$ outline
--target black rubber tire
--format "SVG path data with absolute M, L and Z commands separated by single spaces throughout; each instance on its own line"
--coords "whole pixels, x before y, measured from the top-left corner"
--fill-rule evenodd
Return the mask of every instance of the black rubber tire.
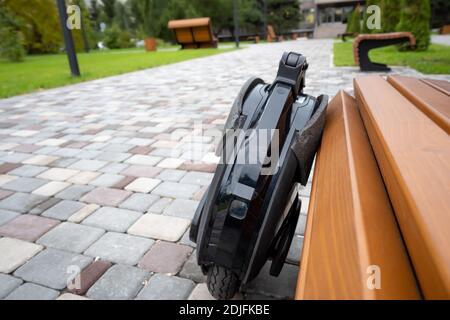
M 207 277 L 207 285 L 209 291 L 213 297 L 219 300 L 224 300 L 231 299 L 236 293 L 239 287 L 239 280 L 237 276 L 230 270 L 226 268 L 213 264 L 208 268 Z

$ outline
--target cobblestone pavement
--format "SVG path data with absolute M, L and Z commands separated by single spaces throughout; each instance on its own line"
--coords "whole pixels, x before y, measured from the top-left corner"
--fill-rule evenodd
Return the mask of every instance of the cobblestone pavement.
M 234 98 L 247 77 L 257 75 L 268 81 L 273 81 L 282 51 L 293 50 L 305 54 L 309 61 L 306 92 L 315 95 L 325 93 L 332 96 L 341 88 L 351 91 L 353 77 L 360 74 L 356 68 L 331 68 L 332 40 L 300 40 L 293 42 L 259 45 L 233 52 L 12 98 L 0 102 L 0 299 L 209 299 L 204 278 L 195 262 L 195 246 L 187 237 L 189 225 L 199 200 L 212 177 L 215 165 L 213 136 L 208 133 L 221 128 Z M 294 292 L 303 238 L 310 184 L 300 190 L 304 205 L 287 263 L 279 278 L 269 277 L 267 264 L 258 277 L 236 298 L 291 298 Z M 192 136 L 192 128 L 201 121 L 204 136 Z M 395 68 L 398 73 L 422 76 L 411 69 Z M 81 271 L 81 275 L 68 285 L 68 280 Z

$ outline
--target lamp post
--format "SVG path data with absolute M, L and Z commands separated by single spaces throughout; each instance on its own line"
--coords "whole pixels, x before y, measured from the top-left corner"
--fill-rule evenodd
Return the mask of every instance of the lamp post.
M 233 11 L 234 29 L 234 36 L 237 49 L 239 46 L 239 6 L 238 1 L 240 0 L 234 0 L 233 3 Z
M 56 0 L 57 5 L 59 13 L 60 20 L 65 46 L 66 51 L 68 58 L 72 76 L 76 77 L 80 76 L 80 72 L 79 68 L 76 54 L 73 40 L 71 32 L 67 26 L 67 22 L 68 18 L 66 10 L 65 0 Z
M 268 25 L 267 16 L 268 7 L 267 0 L 263 0 L 263 20 L 264 24 L 263 28 L 264 28 L 263 32 L 264 38 L 265 40 L 267 37 L 267 29 Z

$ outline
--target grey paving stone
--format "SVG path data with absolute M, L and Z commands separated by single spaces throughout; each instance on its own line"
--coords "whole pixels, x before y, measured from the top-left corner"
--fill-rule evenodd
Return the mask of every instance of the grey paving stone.
M 67 200 L 63 200 L 59 202 L 54 206 L 47 210 L 42 213 L 42 216 L 48 217 L 61 220 L 66 220 L 72 215 L 76 212 L 78 211 L 85 206 L 85 204 L 80 202 Z
M 43 212 L 52 207 L 61 201 L 61 199 L 54 198 L 52 197 L 38 205 L 29 211 L 29 213 L 35 215 L 39 215 Z
M 190 227 L 184 234 L 178 243 L 190 246 L 195 248 L 196 247 L 196 243 L 192 242 L 189 238 Z
M 89 247 L 93 243 L 103 235 L 105 231 L 102 229 L 66 222 L 60 224 L 45 234 L 39 239 L 38 238 L 37 243 L 49 247 L 77 253 L 81 253 Z
M 190 171 L 192 172 L 189 172 L 182 178 L 180 182 L 183 183 L 188 184 L 192 184 L 205 186 L 210 184 L 214 175 L 211 173 L 200 172 Z
M 304 234 L 306 228 L 307 216 L 302 214 L 300 214 L 297 224 L 295 232 L 295 234 L 301 235 L 305 235 Z
M 14 272 L 14 276 L 19 277 L 26 281 L 32 282 L 38 284 L 51 288 L 61 290 L 65 288 L 67 284 L 72 278 L 74 276 L 70 271 L 77 268 L 81 270 L 89 264 L 92 260 L 92 258 L 55 249 L 50 248 L 43 251 L 33 258 L 27 263 Z
M 2 185 L 2 189 L 10 190 L 18 192 L 31 192 L 36 189 L 50 181 L 36 178 L 19 178 Z
M 289 263 L 298 265 L 301 257 L 301 254 L 303 246 L 303 240 L 304 240 L 303 236 L 294 235 L 286 260 Z
M 87 293 L 88 298 L 102 300 L 122 300 L 134 298 L 142 287 L 144 283 L 149 277 L 149 273 L 141 269 L 134 267 L 122 265 L 114 265 L 91 287 Z
M 147 252 L 154 242 L 153 240 L 143 238 L 120 233 L 108 232 L 102 237 L 88 248 L 85 252 L 86 255 L 117 263 L 129 265 L 136 265 L 141 257 Z
M 0 272 L 0 299 L 2 299 L 12 292 L 15 289 L 20 286 L 23 282 L 22 280 L 14 277 L 10 275 L 2 274 Z
M 135 193 L 132 195 L 119 205 L 120 208 L 122 208 L 136 211 L 143 212 L 147 211 L 153 203 L 154 204 L 157 200 L 161 199 L 157 196 L 148 194 L 139 193 Z
M 86 185 L 72 185 L 55 195 L 55 197 L 66 200 L 71 200 L 75 201 L 79 200 L 82 196 L 86 194 L 95 188 L 94 186 Z
M 113 186 L 123 179 L 125 177 L 122 175 L 112 174 L 108 173 L 105 173 L 88 183 L 95 186 L 104 187 L 111 187 Z
M 4 209 L 18 212 L 22 213 L 26 213 L 39 204 L 45 201 L 47 197 L 31 194 L 23 193 L 14 193 L 14 194 L 0 201 L 0 208 Z
M 19 215 L 21 214 L 13 211 L 0 209 L 0 226 L 10 221 Z
M 113 174 L 115 174 L 119 173 L 129 167 L 129 165 L 122 163 L 111 163 L 100 169 L 98 170 L 101 172 Z
M 173 169 L 165 169 L 167 170 L 163 170 L 156 178 L 161 180 L 166 181 L 178 182 L 187 172 L 188 171 Z
M 200 267 L 197 263 L 197 255 L 196 251 L 194 251 L 189 258 L 185 263 L 179 275 L 180 277 L 189 279 L 197 283 L 206 282 L 206 277 L 202 272 L 201 268 Z
M 161 196 L 174 198 L 189 199 L 200 189 L 200 185 L 186 184 L 171 182 L 164 182 L 160 184 L 154 189 L 153 189 L 151 193 Z
M 75 158 L 61 158 L 51 163 L 49 166 L 52 167 L 66 168 L 71 165 L 77 161 L 79 160 Z
M 243 291 L 245 293 L 253 293 L 264 294 L 264 295 L 281 299 L 292 299 L 295 293 L 299 267 L 291 264 L 284 264 L 282 271 L 278 277 L 271 276 L 269 272 L 270 270 L 270 262 L 266 262 L 264 266 L 257 277 L 248 284 L 244 286 Z
M 105 152 L 101 152 L 96 158 L 97 160 L 112 161 L 117 162 L 121 162 L 127 159 L 133 155 L 128 153 L 113 152 L 107 151 L 103 151 Z
M 4 300 L 53 300 L 60 295 L 58 291 L 41 286 L 31 283 L 25 283 L 10 293 Z
M 107 164 L 107 162 L 98 160 L 82 159 L 69 166 L 69 168 L 78 170 L 87 171 L 94 171 L 98 170 L 103 167 Z
M 174 199 L 168 198 L 161 198 L 157 201 L 149 208 L 149 212 L 154 213 L 161 214 L 164 210 L 173 200 Z
M 132 224 L 142 216 L 142 213 L 125 209 L 121 209 L 112 207 L 102 207 L 85 219 L 82 223 L 86 225 L 97 227 L 111 231 L 121 232 L 125 232 Z
M 194 215 L 199 203 L 199 201 L 183 199 L 176 199 L 167 207 L 166 207 L 163 213 L 165 215 L 174 216 L 191 220 L 193 219 Z
M 192 281 L 174 276 L 170 276 L 162 274 L 154 274 L 150 279 L 148 283 L 139 293 L 136 299 L 139 300 L 184 300 L 188 298 L 195 285 Z
M 49 168 L 45 167 L 32 165 L 23 165 L 9 172 L 10 175 L 14 175 L 24 177 L 34 177 L 46 170 Z

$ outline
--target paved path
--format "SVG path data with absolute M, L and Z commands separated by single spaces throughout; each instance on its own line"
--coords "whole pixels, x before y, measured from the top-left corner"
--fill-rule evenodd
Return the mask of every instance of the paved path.
M 450 35 L 432 35 L 431 38 L 432 43 L 440 44 L 450 46 Z
M 307 92 L 314 95 L 324 93 L 333 96 L 340 87 L 351 91 L 353 76 L 360 74 L 356 68 L 331 68 L 332 40 L 301 41 L 259 45 L 229 53 L 17 97 L 0 101 L 0 298 L 79 299 L 157 299 L 209 298 L 203 276 L 194 261 L 195 245 L 186 239 L 190 222 L 202 193 L 211 180 L 215 164 L 213 134 L 221 128 L 233 100 L 240 87 L 249 76 L 257 75 L 268 81 L 273 80 L 282 51 L 294 50 L 307 55 L 310 66 L 307 75 Z M 237 298 L 290 298 L 294 291 L 310 186 L 301 190 L 304 206 L 292 248 L 281 276 L 277 279 L 269 276 L 267 267 Z M 202 122 L 203 136 L 193 135 L 192 128 Z M 399 73 L 422 76 L 411 69 L 396 68 Z M 81 281 L 67 282 L 82 270 Z

